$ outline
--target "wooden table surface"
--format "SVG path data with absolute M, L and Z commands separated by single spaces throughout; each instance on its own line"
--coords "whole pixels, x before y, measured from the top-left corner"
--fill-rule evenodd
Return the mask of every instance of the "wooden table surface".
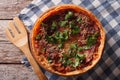
M 20 11 L 28 5 L 32 0 L 0 0 L 0 80 L 38 80 L 38 79 L 36 75 L 31 69 L 27 68 L 22 64 L 21 65 L 21 61 L 24 56 L 22 52 L 10 42 L 9 41 L 7 37 L 6 38 L 5 30 L 4 32 L 5 27 L 8 27 L 8 22 L 12 20 L 13 17 L 17 15 Z

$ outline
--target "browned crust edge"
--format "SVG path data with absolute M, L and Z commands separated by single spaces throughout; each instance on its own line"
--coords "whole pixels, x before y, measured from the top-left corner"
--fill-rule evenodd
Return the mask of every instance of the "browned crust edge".
M 98 19 L 97 19 L 95 15 L 91 14 L 93 13 L 89 11 L 84 8 L 82 8 L 82 7 L 71 4 L 63 4 L 65 5 L 61 5 L 50 8 L 49 10 L 43 13 L 40 17 L 41 18 L 38 18 L 33 28 L 31 35 L 30 41 L 31 45 L 32 53 L 35 58 L 40 65 L 42 67 L 50 72 L 63 76 L 68 76 L 79 75 L 84 73 L 91 69 L 97 64 L 100 59 L 101 58 L 104 47 L 105 41 L 105 31 L 102 25 Z M 96 60 L 92 60 L 92 65 L 86 67 L 80 70 L 78 70 L 70 72 L 65 73 L 61 73 L 57 71 L 55 71 L 50 67 L 49 63 L 45 60 L 43 56 L 40 56 L 36 55 L 34 45 L 34 38 L 37 33 L 37 30 L 41 27 L 39 26 L 44 19 L 58 11 L 62 9 L 70 9 L 68 8 L 72 9 L 76 10 L 75 11 L 84 13 L 89 16 L 92 20 L 94 20 L 100 29 L 101 38 L 100 42 L 101 42 L 100 46 L 98 48 L 98 56 Z M 46 62 L 41 62 L 44 61 Z

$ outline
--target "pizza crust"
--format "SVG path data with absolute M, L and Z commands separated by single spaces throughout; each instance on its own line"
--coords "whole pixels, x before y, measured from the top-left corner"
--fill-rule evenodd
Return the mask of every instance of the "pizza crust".
M 50 8 L 49 10 L 45 12 L 39 17 L 34 26 L 32 31 L 30 40 L 32 53 L 34 57 L 37 61 L 41 67 L 42 67 L 46 70 L 48 70 L 48 71 L 53 73 L 56 74 L 63 76 L 69 76 L 78 75 L 82 74 L 86 72 L 92 68 L 97 64 L 100 59 L 102 55 L 103 50 L 105 42 L 105 31 L 102 25 L 99 20 L 94 16 L 96 15 L 94 15 L 89 11 L 84 8 L 82 8 L 82 7 L 71 4 L 63 4 L 65 5 L 61 5 Z M 34 41 L 34 37 L 37 35 L 37 31 L 40 27 L 41 22 L 43 21 L 48 17 L 55 14 L 55 13 L 61 11 L 59 10 L 63 10 L 66 9 L 72 9 L 79 13 L 80 12 L 90 17 L 90 19 L 91 19 L 96 22 L 96 23 L 98 26 L 100 30 L 101 37 L 100 42 L 100 44 L 98 48 L 98 52 L 94 54 L 97 54 L 97 56 L 94 56 L 92 62 L 92 64 L 85 67 L 79 70 L 77 70 L 69 72 L 63 73 L 53 70 L 48 62 L 44 57 L 45 56 L 39 55 L 37 55 L 35 50 L 34 43 L 35 45 Z

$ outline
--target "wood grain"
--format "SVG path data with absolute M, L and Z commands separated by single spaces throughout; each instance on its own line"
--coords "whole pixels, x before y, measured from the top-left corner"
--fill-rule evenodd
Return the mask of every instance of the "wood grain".
M 7 27 L 8 27 L 8 22 L 12 20 L 0 20 L 0 80 L 39 80 L 36 74 L 35 74 L 31 68 L 29 68 L 29 69 L 22 64 L 21 65 L 21 61 L 24 56 L 24 54 L 16 47 L 10 42 L 6 36 L 4 29 Z
M 19 12 L 29 4 L 32 0 L 0 0 L 0 19 L 11 19 L 16 16 Z
M 0 80 L 39 80 L 36 75 L 33 71 L 33 70 L 30 69 L 25 67 L 25 66 L 18 64 L 14 65 L 16 64 L 0 64 Z
M 6 36 L 4 29 L 7 27 L 8 27 L 8 22 L 11 20 L 0 20 L 0 63 L 20 63 L 20 62 L 24 56 L 22 52 L 15 46 L 10 42 L 9 41 L 7 37 Z
M 9 41 L 7 37 L 6 38 L 5 30 L 4 32 L 5 27 L 8 27 L 8 22 L 15 16 L 24 8 L 33 0 L 0 0 L 0 80 L 39 80 L 37 76 L 33 71 L 34 70 L 29 69 L 21 64 L 21 60 L 24 56 L 24 54 L 16 47 L 10 42 Z

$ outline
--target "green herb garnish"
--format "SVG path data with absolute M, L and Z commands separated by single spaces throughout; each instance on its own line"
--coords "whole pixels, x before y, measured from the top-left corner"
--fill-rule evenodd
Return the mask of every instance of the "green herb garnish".
M 53 36 L 57 39 L 59 39 L 60 32 L 58 30 L 56 33 L 55 31 L 55 36 Z
M 52 22 L 52 27 L 51 28 L 52 30 L 56 29 L 57 25 L 57 22 L 55 21 Z
M 80 52 L 84 50 L 90 49 L 90 47 L 88 46 L 81 46 L 83 47 L 78 47 L 78 52 Z
M 42 36 L 39 34 L 35 37 L 36 40 L 40 40 Z
M 42 27 L 47 27 L 48 25 L 42 22 L 42 24 L 41 22 Z
M 78 66 L 82 63 L 85 58 L 85 55 L 83 54 L 77 54 L 77 56 L 75 58 L 75 64 L 74 62 L 73 67 L 77 67 Z
M 63 32 L 56 32 L 54 37 L 58 40 L 59 43 L 61 43 L 67 40 L 68 40 L 69 36 L 69 32 L 70 31 L 66 30 Z
M 68 40 L 69 36 L 69 30 L 65 30 L 63 33 L 63 36 L 65 40 Z
M 46 35 L 46 40 L 51 43 L 59 44 L 58 47 L 61 48 L 62 48 L 65 41 L 68 40 L 69 36 L 69 32 L 70 31 L 66 30 L 63 32 L 59 32 L 59 31 L 54 33 L 56 34 L 51 36 Z
M 62 61 L 64 61 L 65 59 L 65 62 L 68 58 L 68 55 L 64 53 L 62 53 L 63 57 L 62 56 Z
M 79 47 L 78 50 L 78 52 L 80 52 L 84 50 L 83 47 Z
M 68 22 L 69 21 L 60 21 L 59 25 L 62 27 L 66 27 Z
M 58 46 L 59 49 L 60 47 L 60 50 L 63 46 L 63 44 L 61 42 Z
M 72 29 L 71 33 L 74 34 L 78 34 L 80 32 L 80 28 L 77 26 L 75 26 L 74 29 Z
M 73 18 L 73 12 L 69 11 L 65 16 L 65 20 L 70 19 L 72 16 Z
M 93 45 L 97 42 L 97 34 L 96 33 L 92 35 L 87 38 L 87 46 L 91 47 Z
M 80 62 L 80 59 L 79 58 L 75 58 L 75 64 L 74 62 L 73 67 L 75 67 L 79 66 Z
M 62 61 L 64 66 L 70 66 L 70 65 L 75 68 L 81 64 L 85 58 L 85 55 L 83 54 L 79 54 L 78 51 L 79 48 L 77 44 L 75 43 L 70 45 L 70 49 L 68 50 L 68 54 L 63 53 L 63 56 L 61 61 Z M 74 58 L 75 60 L 76 61 L 71 61 L 70 58 Z
M 71 21 L 69 24 L 70 29 L 71 28 L 74 28 L 75 26 L 75 21 Z
M 71 44 L 70 47 L 70 49 L 74 50 L 72 49 L 77 49 L 78 47 L 78 45 L 76 44 Z
M 46 39 L 48 42 L 57 44 L 58 42 L 56 38 L 55 37 L 46 35 Z
M 93 36 L 98 37 L 100 35 L 99 32 L 95 32 Z
M 82 17 L 80 15 L 77 19 L 77 22 L 80 23 L 82 22 Z
M 63 33 L 61 31 L 59 34 L 59 40 L 63 40 L 64 40 Z M 61 42 L 62 42 L 63 41 L 61 41 Z
M 69 60 L 66 60 L 63 64 L 65 67 L 69 65 L 72 65 L 74 63 L 72 61 L 68 59 Z
M 77 54 L 77 58 L 78 57 L 81 59 L 79 60 L 84 60 L 85 58 L 85 54 Z
M 63 64 L 65 67 L 72 64 L 74 63 L 70 60 L 69 59 L 70 56 L 67 54 L 64 53 L 62 54 L 63 56 L 60 60 Z
M 96 38 L 92 36 L 89 36 L 87 39 L 87 45 L 90 46 L 91 46 L 96 43 Z
M 51 60 L 50 56 L 48 56 L 47 59 L 49 63 L 52 63 L 52 58 Z
M 71 44 L 70 46 L 70 50 L 67 52 L 69 53 L 71 57 L 75 57 L 77 53 L 78 45 L 76 44 Z

